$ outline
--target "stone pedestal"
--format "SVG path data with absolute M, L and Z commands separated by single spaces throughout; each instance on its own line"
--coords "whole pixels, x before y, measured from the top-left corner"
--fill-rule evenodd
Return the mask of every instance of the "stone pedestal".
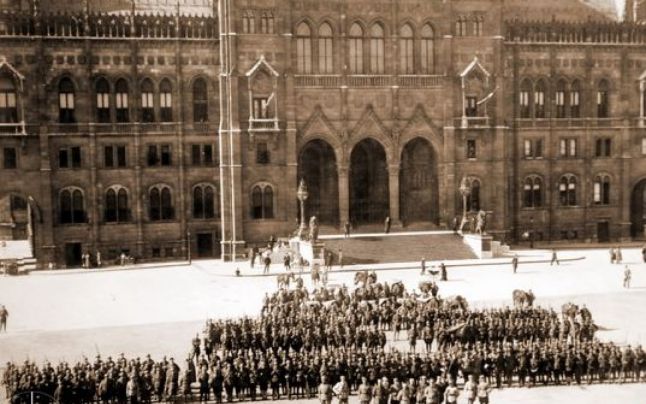
M 295 237 L 290 240 L 290 247 L 292 251 L 296 251 L 298 254 L 298 256 L 306 261 L 312 266 L 316 263 L 323 265 L 324 261 L 325 243 L 319 240 L 312 242 L 306 240 L 302 240 L 297 237 Z
M 493 237 L 488 235 L 468 234 L 463 235 L 463 242 L 469 246 L 478 258 L 494 258 Z

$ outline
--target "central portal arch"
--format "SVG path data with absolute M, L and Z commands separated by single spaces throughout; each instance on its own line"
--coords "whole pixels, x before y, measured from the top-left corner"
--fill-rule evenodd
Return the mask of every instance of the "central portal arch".
M 402 151 L 401 158 L 400 181 L 400 217 L 403 223 L 422 222 L 430 222 L 434 224 L 439 224 L 439 198 L 437 172 L 437 157 L 431 144 L 425 139 L 419 137 L 408 142 Z
M 389 215 L 389 180 L 386 155 L 383 145 L 371 138 L 366 138 L 355 145 L 351 153 L 350 176 L 350 219 L 354 224 L 380 223 Z
M 317 139 L 308 142 L 302 149 L 299 157 L 298 172 L 298 180 L 304 179 L 308 187 L 309 196 L 306 205 L 306 213 L 308 217 L 316 216 L 320 223 L 334 225 L 338 224 L 339 216 L 338 178 L 335 153 L 331 145 L 323 140 Z

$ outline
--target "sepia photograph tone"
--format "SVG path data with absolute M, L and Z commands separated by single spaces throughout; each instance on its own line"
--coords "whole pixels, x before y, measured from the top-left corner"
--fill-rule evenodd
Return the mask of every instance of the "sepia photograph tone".
M 646 180 L 646 0 L 0 0 L 0 404 L 284 403 L 335 404 L 646 404 Z

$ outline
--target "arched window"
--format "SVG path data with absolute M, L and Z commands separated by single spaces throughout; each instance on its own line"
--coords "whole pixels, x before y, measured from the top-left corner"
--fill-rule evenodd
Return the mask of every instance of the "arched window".
M 422 27 L 421 34 L 421 64 L 422 72 L 426 74 L 432 74 L 434 71 L 434 30 L 430 24 L 426 24 Z
M 255 34 L 255 19 L 254 15 L 252 11 L 246 10 L 243 15 L 243 33 Z
M 147 123 L 154 122 L 155 118 L 154 107 L 154 87 L 152 81 L 149 79 L 144 79 L 141 85 L 141 121 Z
M 530 106 L 530 96 L 532 88 L 531 82 L 527 79 L 522 81 L 520 88 L 519 99 L 519 108 L 520 118 L 525 119 L 530 118 L 531 111 Z
M 272 34 L 274 31 L 274 20 L 273 13 L 269 12 L 263 12 L 262 16 L 261 17 L 261 33 L 267 33 Z
M 193 189 L 193 217 L 197 219 L 210 219 L 219 217 L 218 192 L 215 186 L 208 184 L 198 184 Z
M 580 118 L 581 114 L 581 107 L 580 109 L 581 101 L 581 88 L 579 80 L 574 80 L 571 85 L 571 88 L 569 96 L 570 118 Z
M 296 37 L 297 47 L 296 51 L 297 55 L 297 72 L 303 74 L 312 74 L 312 53 L 311 30 L 308 24 L 303 22 L 298 25 L 296 32 Z
M 385 61 L 384 52 L 385 44 L 384 33 L 384 29 L 378 22 L 372 25 L 370 32 L 370 71 L 374 74 L 383 74 L 385 70 L 384 65 Z
M 546 88 L 545 84 L 543 80 L 537 80 L 534 90 L 534 114 L 535 118 L 542 119 L 540 118 L 545 118 L 546 114 L 545 113 L 546 109 L 545 108 L 545 96 Z
M 473 179 L 470 184 L 471 188 L 471 191 L 469 195 L 467 207 L 467 211 L 480 211 L 480 181 L 477 179 Z
M 251 196 L 252 204 L 252 219 L 270 219 L 274 217 L 273 207 L 274 205 L 274 201 L 273 188 L 267 184 L 260 184 L 253 187 Z
M 128 193 L 126 189 L 119 186 L 108 188 L 105 198 L 105 212 L 104 216 L 106 222 L 117 223 L 121 223 L 130 221 L 130 212 L 128 202 Z
M 59 195 L 60 223 L 65 224 L 69 224 L 82 223 L 86 222 L 86 219 L 83 194 L 81 190 L 76 188 L 68 188 L 61 191 Z
M 174 210 L 172 202 L 172 194 L 170 188 L 164 185 L 158 185 L 151 188 L 149 192 L 149 216 L 151 221 L 170 220 L 174 218 Z
M 555 95 L 555 106 L 556 118 L 566 118 L 566 109 L 565 105 L 566 93 L 566 84 L 565 80 L 561 79 L 557 83 Z
M 353 23 L 350 29 L 349 34 L 349 58 L 350 72 L 354 74 L 364 74 L 363 61 L 363 39 L 364 33 L 362 27 L 357 23 Z
M 17 95 L 16 88 L 14 81 L 11 77 L 0 77 L 0 123 L 18 123 Z
M 172 122 L 173 120 L 172 85 L 169 79 L 163 79 L 160 84 L 160 116 L 161 122 Z
M 116 121 L 120 123 L 125 123 L 129 122 L 129 89 L 128 82 L 124 79 L 120 79 L 116 82 L 115 87 Z
M 576 193 L 577 183 L 576 176 L 567 174 L 561 177 L 559 181 L 559 201 L 562 206 L 577 206 L 577 197 Z
M 318 41 L 319 73 L 324 74 L 329 74 L 333 73 L 333 32 L 331 27 L 328 23 L 324 23 L 319 27 L 318 34 Z
M 400 52 L 400 61 L 401 73 L 406 74 L 413 74 L 415 69 L 414 66 L 414 36 L 413 29 L 410 24 L 404 24 L 400 30 L 400 44 L 399 48 Z
M 59 103 L 59 123 L 76 123 L 75 112 L 75 92 L 73 82 L 68 78 L 63 78 L 59 83 L 58 87 Z
M 194 122 L 199 123 L 208 122 L 208 90 L 206 80 L 199 78 L 194 81 L 193 88 L 193 118 Z
M 523 197 L 524 204 L 523 202 L 524 207 L 529 208 L 534 208 L 541 207 L 543 199 L 542 196 L 542 181 L 540 177 L 532 176 L 525 179 L 523 190 L 524 198 Z
M 96 93 L 96 99 L 97 121 L 100 123 L 110 123 L 110 87 L 108 81 L 104 78 L 100 78 L 96 83 L 95 87 Z
M 604 79 L 599 82 L 598 86 L 597 95 L 597 118 L 609 118 L 609 86 L 608 81 Z
M 594 180 L 593 189 L 593 200 L 594 204 L 599 205 L 610 205 L 610 177 L 607 175 L 597 175 Z

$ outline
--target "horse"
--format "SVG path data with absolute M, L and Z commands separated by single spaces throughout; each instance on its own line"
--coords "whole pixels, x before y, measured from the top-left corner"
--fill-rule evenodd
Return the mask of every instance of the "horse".
M 535 297 L 532 290 L 526 291 L 515 289 L 512 294 L 514 307 L 532 307 Z
M 427 281 L 421 281 L 418 286 L 420 290 L 423 294 L 426 294 L 431 293 L 432 297 L 436 297 L 439 289 L 436 283 L 435 282 Z
M 285 274 L 281 274 L 277 276 L 277 285 L 279 289 L 283 286 L 287 288 L 289 288 L 290 282 L 295 279 L 294 273 L 289 272 L 291 273 Z
M 390 288 L 390 296 L 398 298 L 402 298 L 404 296 L 405 288 L 403 282 L 399 281 L 393 283 Z
M 573 303 L 569 302 L 562 305 L 562 315 L 565 317 L 574 318 L 579 311 L 579 306 Z
M 364 271 L 359 271 L 355 273 L 354 282 L 355 286 L 361 283 L 364 286 L 374 283 L 377 281 L 377 276 L 375 272 L 373 271 L 370 272 L 366 270 L 362 270 Z
M 459 295 L 457 296 L 448 298 L 443 301 L 444 307 L 450 310 L 460 310 L 467 311 L 468 309 L 468 304 L 467 300 L 463 297 Z

